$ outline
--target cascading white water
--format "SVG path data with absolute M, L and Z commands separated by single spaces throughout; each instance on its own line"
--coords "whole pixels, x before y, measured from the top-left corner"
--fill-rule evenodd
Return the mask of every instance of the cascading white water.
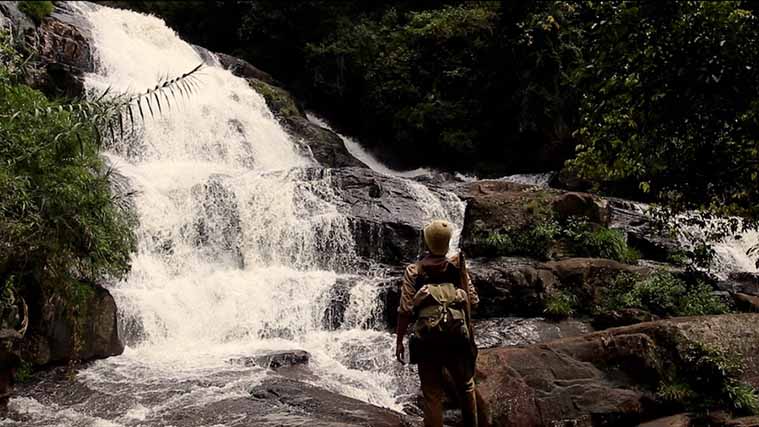
M 384 175 L 407 178 L 411 178 L 430 175 L 433 171 L 427 168 L 417 168 L 412 170 L 402 171 L 392 169 L 386 166 L 378 160 L 355 140 L 340 133 L 336 132 L 342 141 L 345 147 L 351 155 L 363 163 L 368 167 L 373 170 Z M 334 130 L 324 120 L 317 116 L 310 113 L 306 115 L 312 123 L 330 130 Z
M 174 99 L 171 107 L 137 125 L 136 136 L 110 145 L 105 155 L 136 192 L 134 201 L 139 219 L 138 246 L 128 279 L 110 287 L 120 312 L 123 336 L 128 345 L 123 356 L 100 361 L 78 375 L 87 387 L 107 395 L 125 395 L 124 409 L 102 420 L 105 425 L 127 425 L 159 419 L 161 413 L 243 396 L 268 374 L 264 369 L 230 364 L 231 360 L 267 350 L 303 348 L 312 354 L 310 383 L 388 408 L 401 409 L 399 398 L 405 391 L 397 378 L 412 374 L 393 360 L 393 337 L 376 325 L 379 314 L 378 279 L 355 270 L 355 246 L 349 221 L 338 209 L 328 170 L 315 178 L 302 167 L 315 166 L 279 126 L 262 97 L 245 82 L 212 62 L 202 69 L 194 95 Z M 126 92 L 153 87 L 159 77 L 180 75 L 202 62 L 201 56 L 157 18 L 126 11 L 81 4 L 77 8 L 91 25 L 97 71 L 85 77 L 86 90 L 97 93 L 104 91 Z M 455 195 L 443 192 L 442 200 L 422 184 L 407 181 L 408 189 L 429 219 L 442 217 L 462 225 L 464 205 Z M 323 315 L 331 303 L 329 293 L 339 279 L 353 282 L 343 324 L 337 331 L 323 327 Z M 82 414 L 70 408 L 63 412 L 53 408 L 47 416 L 64 424 Z M 38 403 L 18 399 L 13 405 L 44 413 Z

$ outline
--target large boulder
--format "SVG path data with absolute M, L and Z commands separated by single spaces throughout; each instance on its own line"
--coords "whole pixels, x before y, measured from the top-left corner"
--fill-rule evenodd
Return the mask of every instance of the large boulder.
M 619 274 L 631 274 L 641 276 L 646 276 L 652 273 L 652 269 L 646 266 L 629 265 L 612 260 L 597 258 L 569 258 L 560 260 L 547 262 L 542 264 L 553 272 L 558 280 L 560 288 L 569 291 L 578 298 L 578 304 L 582 305 L 595 303 L 598 299 L 599 291 L 607 287 Z
M 545 301 L 548 294 L 558 287 L 558 279 L 552 269 L 537 261 L 525 258 L 514 258 L 502 257 L 493 259 L 473 259 L 468 262 L 469 273 L 480 297 L 480 303 L 475 315 L 480 318 L 515 316 L 531 317 L 544 315 Z
M 518 426 L 522 427 L 552 425 L 595 426 L 607 425 L 631 426 L 666 415 L 668 407 L 656 399 L 655 391 L 667 374 L 667 361 L 676 359 L 680 348 L 677 343 L 684 339 L 719 347 L 734 354 L 742 354 L 745 369 L 740 379 L 754 386 L 759 385 L 759 365 L 757 361 L 759 346 L 759 329 L 744 327 L 759 321 L 758 314 L 744 314 L 671 319 L 618 328 L 526 347 L 497 348 L 481 351 L 478 363 L 479 390 L 487 404 L 485 410 L 492 426 Z
M 24 360 L 36 366 L 65 363 L 71 361 L 83 361 L 119 355 L 123 352 L 124 347 L 118 336 L 117 319 L 117 307 L 111 294 L 102 286 L 80 282 L 70 296 L 65 297 L 58 293 L 49 294 L 38 290 L 31 298 L 27 297 L 30 311 L 30 322 L 26 337 L 21 346 L 21 352 Z
M 307 118 L 303 109 L 288 91 L 282 88 L 257 78 L 248 78 L 247 80 L 252 88 L 262 95 L 266 101 L 267 105 L 284 129 L 301 144 L 304 150 L 309 154 L 321 165 L 327 167 L 347 167 L 352 166 L 361 167 L 365 165 L 350 154 L 339 136 L 330 130 L 313 123 Z

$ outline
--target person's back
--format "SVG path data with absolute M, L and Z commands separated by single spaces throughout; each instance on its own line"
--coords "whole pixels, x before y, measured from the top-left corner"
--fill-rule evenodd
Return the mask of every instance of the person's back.
M 459 257 L 446 258 L 453 227 L 445 221 L 434 221 L 424 229 L 425 242 L 429 251 L 418 262 L 407 265 L 402 283 L 397 332 L 396 355 L 399 361 L 404 362 L 405 350 L 403 338 L 410 321 L 415 320 L 415 333 L 411 352 L 412 362 L 417 363 L 424 400 L 424 411 L 425 427 L 443 427 L 442 412 L 444 369 L 449 372 L 462 396 L 462 417 L 466 426 L 477 426 L 477 414 L 474 378 L 476 351 L 473 347 L 472 337 L 467 318 L 471 306 L 477 306 L 478 296 L 467 275 L 461 273 Z

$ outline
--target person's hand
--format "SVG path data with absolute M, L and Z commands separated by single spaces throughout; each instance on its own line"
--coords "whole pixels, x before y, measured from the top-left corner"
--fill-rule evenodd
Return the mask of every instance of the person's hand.
M 396 357 L 399 362 L 403 364 L 405 364 L 405 348 L 402 340 L 397 340 L 396 345 Z
M 428 285 L 424 285 L 423 287 L 418 290 L 413 299 L 413 304 L 415 307 L 420 305 L 430 294 L 429 287 Z

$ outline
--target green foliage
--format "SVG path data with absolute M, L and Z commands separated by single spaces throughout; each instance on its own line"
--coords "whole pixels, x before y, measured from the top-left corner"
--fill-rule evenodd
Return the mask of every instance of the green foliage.
M 15 382 L 20 383 L 26 383 L 30 382 L 33 378 L 33 367 L 32 363 L 25 360 L 21 360 L 20 364 L 16 369 L 14 378 Z
M 672 361 L 667 374 L 659 386 L 657 394 L 663 401 L 680 406 L 688 411 L 705 412 L 715 408 L 728 408 L 740 414 L 759 414 L 759 398 L 754 388 L 739 379 L 743 372 L 743 368 L 737 356 L 721 348 L 690 340 L 682 339 L 677 344 L 677 360 Z
M 52 1 L 18 1 L 18 9 L 22 12 L 26 14 L 34 20 L 36 24 L 39 24 L 42 20 L 53 12 L 54 8 Z
M 104 277 L 119 278 L 129 270 L 130 253 L 135 249 L 134 218 L 127 212 L 121 211 L 114 202 L 108 179 L 109 171 L 103 164 L 92 126 L 69 108 L 58 108 L 61 104 L 47 100 L 41 93 L 17 82 L 18 77 L 12 65 L 3 64 L 0 68 L 0 154 L 0 235 L 0 276 L 4 281 L 14 275 L 20 284 L 30 280 L 63 286 L 63 291 L 69 290 L 79 277 L 97 280 Z M 13 48 L 5 46 L 3 52 Z
M 693 1 L 671 2 L 645 1 L 641 2 L 583 2 L 584 66 L 573 71 L 570 81 L 583 90 L 577 134 L 583 141 L 577 148 L 577 157 L 568 163 L 576 173 L 596 184 L 596 188 L 607 192 L 656 200 L 677 209 L 711 209 L 720 213 L 734 213 L 758 217 L 759 165 L 756 161 L 759 150 L 759 87 L 755 84 L 759 77 L 759 23 L 754 13 L 741 9 L 740 2 L 705 2 Z
M 664 272 L 658 272 L 648 277 L 642 279 L 636 275 L 623 273 L 614 278 L 606 289 L 601 290 L 598 306 L 594 309 L 598 313 L 627 308 L 635 308 L 642 309 L 660 316 L 685 316 L 719 314 L 728 313 L 729 309 L 717 296 L 713 295 L 711 287 L 700 281 L 690 284 L 670 273 Z
M 549 221 L 530 225 L 516 229 L 508 229 L 501 231 L 489 232 L 485 238 L 477 239 L 476 245 L 482 248 L 483 251 L 494 256 L 513 255 L 518 255 L 527 256 L 539 259 L 547 259 L 552 245 L 557 234 L 558 230 L 556 223 Z
M 628 246 L 624 233 L 618 230 L 592 224 L 586 221 L 571 219 L 564 226 L 562 230 L 562 237 L 568 241 L 573 252 L 579 256 L 605 258 L 627 263 L 634 263 L 640 258 L 639 254 L 632 248 Z
M 12 275 L 6 278 L 0 287 L 0 329 L 16 329 L 21 320 L 19 310 L 16 294 L 18 285 L 15 276 Z
M 489 170 L 502 170 L 506 167 L 519 168 L 531 163 L 545 147 L 545 127 L 552 126 L 561 134 L 561 109 L 554 105 L 563 101 L 558 92 L 557 75 L 543 68 L 556 71 L 563 57 L 556 52 L 561 26 L 545 26 L 543 22 L 523 22 L 524 11 L 505 8 L 494 2 L 478 2 L 417 11 L 389 8 L 379 16 L 365 16 L 357 21 L 349 20 L 339 21 L 336 30 L 321 42 L 307 44 L 307 66 L 315 74 L 308 91 L 311 98 L 343 113 L 364 142 L 371 145 L 382 144 L 383 150 L 393 152 L 406 164 L 423 162 L 440 167 Z M 537 64 L 545 73 L 524 76 L 519 72 Z M 531 138 L 530 145 L 510 141 Z
M 550 294 L 546 299 L 544 313 L 549 317 L 555 319 L 564 319 L 570 317 L 575 313 L 576 299 L 573 295 L 562 291 L 557 291 Z
M 482 255 L 497 256 L 521 255 L 541 259 L 547 259 L 551 248 L 554 243 L 559 231 L 557 223 L 552 220 L 547 220 L 515 229 L 505 229 L 498 231 L 491 231 L 483 234 L 475 239 L 474 245 L 481 251 Z
M 695 397 L 695 393 L 687 383 L 675 382 L 670 383 L 664 382 L 659 387 L 656 394 L 661 399 L 666 402 L 676 403 L 690 401 Z

